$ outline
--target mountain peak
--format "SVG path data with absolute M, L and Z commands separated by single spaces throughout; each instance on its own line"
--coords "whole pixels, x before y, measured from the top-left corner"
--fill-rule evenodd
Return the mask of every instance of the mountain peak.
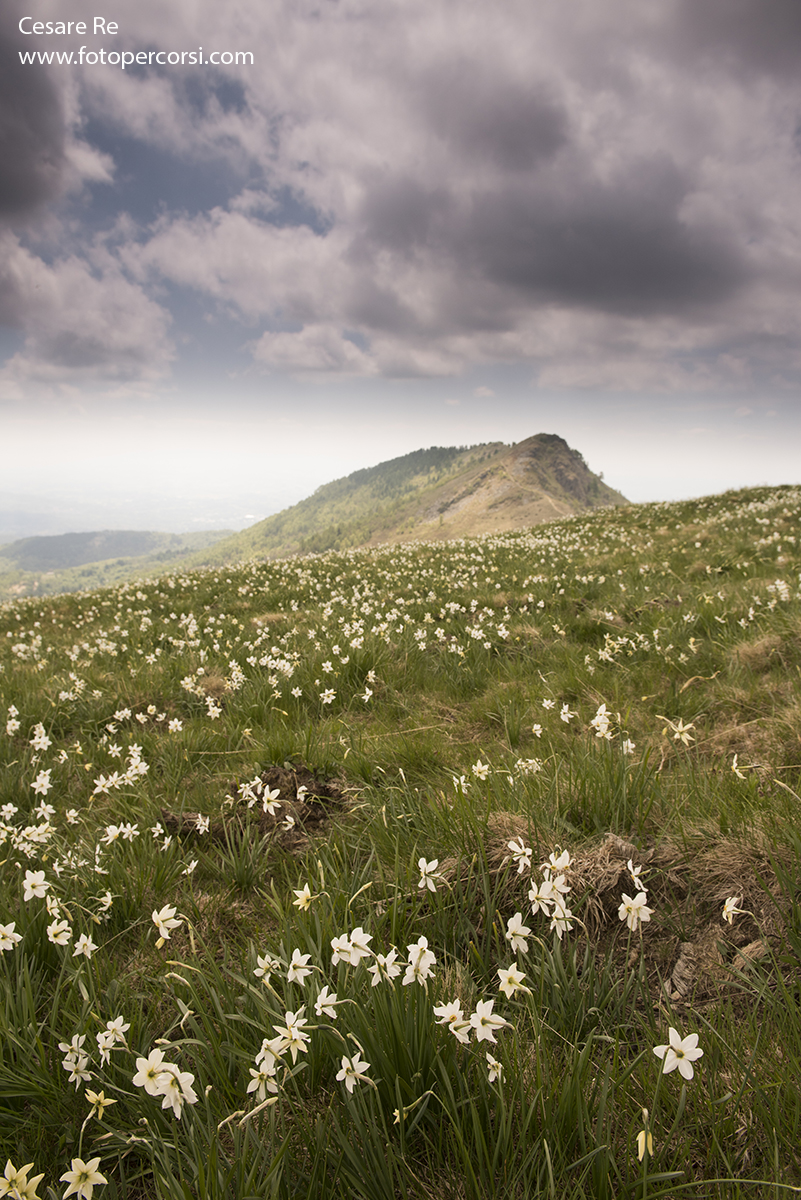
M 581 454 L 557 434 L 539 433 L 511 446 L 500 442 L 460 447 L 430 447 L 355 472 L 318 488 L 311 497 L 221 542 L 197 558 L 197 562 L 217 563 L 252 557 L 272 557 L 420 540 L 437 540 L 520 529 L 596 507 L 628 503 L 588 468 Z

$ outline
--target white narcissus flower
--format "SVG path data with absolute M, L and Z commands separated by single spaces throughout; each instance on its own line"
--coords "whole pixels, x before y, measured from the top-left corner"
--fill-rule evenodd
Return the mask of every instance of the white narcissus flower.
M 566 907 L 560 895 L 555 900 L 555 905 L 554 910 L 551 916 L 550 929 L 556 932 L 560 941 L 562 940 L 564 932 L 570 932 L 572 929 L 572 923 L 574 916 L 569 908 Z
M 488 1071 L 488 1081 L 491 1083 L 496 1080 L 500 1080 L 502 1075 L 502 1064 L 487 1051 L 486 1056 Z
M 0 1180 L 0 1196 L 7 1196 L 14 1199 L 18 1197 L 22 1200 L 38 1200 L 36 1193 L 36 1188 L 44 1176 L 43 1173 L 28 1179 L 27 1174 L 34 1164 L 30 1163 L 16 1169 L 9 1158 L 6 1164 L 5 1170 Z
M 279 960 L 273 958 L 269 955 L 261 956 L 257 956 L 257 961 L 258 965 L 253 972 L 257 978 L 262 978 L 265 985 L 268 985 L 272 973 L 280 969 L 282 965 Z
M 34 736 L 29 743 L 38 751 L 44 751 L 48 749 L 52 743 L 46 733 L 42 722 L 35 725 L 33 732 Z
M 98 1094 L 88 1088 L 85 1093 L 87 1099 L 91 1105 L 91 1112 L 97 1119 L 102 1120 L 104 1109 L 117 1103 L 115 1099 L 107 1099 L 102 1089 Z
M 556 902 L 558 895 L 550 878 L 546 878 L 540 883 L 532 885 L 527 895 L 532 907 L 532 912 L 535 916 L 538 911 L 542 911 L 545 915 L 549 915 L 551 906 Z
M 661 1045 L 653 1048 L 655 1055 L 663 1060 L 663 1073 L 666 1074 L 678 1067 L 680 1074 L 687 1080 L 692 1080 L 694 1073 L 692 1062 L 703 1056 L 704 1051 L 698 1048 L 698 1035 L 693 1032 L 683 1039 L 674 1028 L 669 1027 L 669 1045 Z
M 693 721 L 685 725 L 680 717 L 675 723 L 668 718 L 657 713 L 657 718 L 666 722 L 666 726 L 663 730 L 663 735 L 667 737 L 668 728 L 673 729 L 673 740 L 680 740 L 683 744 L 688 745 L 696 739 L 688 732 L 695 727 Z
M 405 987 L 417 981 L 422 987 L 432 974 L 432 970 L 436 960 L 434 953 L 428 949 L 427 937 L 422 936 L 416 944 L 408 945 L 409 959 L 402 983 Z
M 684 724 L 680 717 L 674 727 L 674 740 L 681 740 L 686 745 L 695 740 L 693 736 L 690 735 L 688 731 L 694 727 L 694 723 Z
M 292 903 L 303 911 L 307 911 L 310 907 L 313 897 L 308 884 L 305 884 L 302 890 L 294 890 L 294 894 L 296 898 Z
M 733 924 L 733 919 L 735 915 L 740 915 L 745 911 L 738 907 L 742 898 L 733 896 L 725 901 L 722 912 L 723 919 L 727 921 L 730 925 Z
M 191 1072 L 181 1072 L 176 1066 L 169 1064 L 170 1069 L 163 1071 L 159 1079 L 159 1092 L 162 1096 L 162 1109 L 172 1108 L 176 1119 L 181 1120 L 183 1106 L 187 1103 L 191 1105 L 197 1103 L 198 1097 L 191 1086 L 195 1077 Z
M 162 1049 L 154 1048 L 147 1058 L 139 1057 L 135 1060 L 137 1071 L 132 1080 L 134 1085 L 143 1087 L 150 1096 L 161 1095 L 160 1080 L 166 1069 L 172 1069 L 172 1064 L 164 1063 L 164 1055 Z
M 277 811 L 282 807 L 278 800 L 280 793 L 280 789 L 271 789 L 267 788 L 264 793 L 263 798 L 263 811 L 271 816 L 275 816 Z
M 289 1049 L 292 1056 L 293 1066 L 296 1062 L 298 1052 L 307 1053 L 307 1047 L 310 1037 L 302 1027 L 308 1024 L 308 1019 L 301 1015 L 305 1012 L 305 1005 L 294 1013 L 289 1011 L 285 1012 L 285 1026 L 274 1025 L 273 1027 L 285 1044 L 284 1048 Z
M 480 758 L 471 768 L 473 774 L 479 779 L 486 780 L 491 769 L 490 764 L 488 763 L 483 763 Z
M 15 932 L 15 921 L 5 925 L 0 925 L 0 951 L 12 950 L 22 939 L 22 935 Z
M 45 874 L 43 870 L 37 871 L 26 870 L 25 877 L 23 882 L 24 890 L 23 900 L 27 902 L 33 898 L 44 898 L 50 885 L 45 879 Z
M 571 866 L 572 860 L 569 851 L 565 850 L 558 854 L 555 851 L 551 853 L 547 864 L 543 864 L 542 869 L 552 874 L 562 872 L 566 870 Z
M 347 1089 L 351 1094 L 356 1083 L 360 1081 L 365 1073 L 369 1068 L 371 1064 L 360 1061 L 362 1053 L 358 1052 L 351 1059 L 344 1055 L 341 1060 L 342 1066 L 335 1078 L 339 1081 L 344 1081 Z
M 518 874 L 522 875 L 527 871 L 531 870 L 532 849 L 524 844 L 522 837 L 516 840 L 510 840 L 508 843 L 508 848 L 511 852 L 512 858 L 518 868 Z
M 251 1076 L 251 1080 L 246 1089 L 247 1093 L 257 1092 L 256 1098 L 259 1102 L 263 1102 L 266 1098 L 266 1092 L 278 1093 L 278 1085 L 272 1077 L 274 1072 L 268 1070 L 263 1066 L 258 1069 L 249 1068 L 249 1072 Z
M 421 873 L 421 877 L 418 883 L 418 888 L 422 889 L 426 888 L 432 892 L 436 892 L 436 886 L 433 879 L 440 877 L 437 873 L 438 860 L 432 860 L 429 862 L 422 856 L 418 861 L 418 867 Z
M 98 1048 L 101 1058 L 101 1065 L 108 1065 L 111 1060 L 111 1051 L 114 1049 L 116 1042 L 115 1036 L 107 1030 L 97 1032 L 96 1037 Z
M 632 859 L 629 859 L 627 863 L 627 869 L 632 880 L 640 891 L 645 892 L 648 890 L 642 881 L 641 875 L 643 868 L 641 865 L 635 867 Z
M 336 1019 L 336 1014 L 337 994 L 328 992 L 328 985 L 325 985 L 318 995 L 315 1005 L 315 1014 L 319 1018 L 324 1014 L 332 1019 Z
M 465 1019 L 460 1002 L 456 999 L 452 1002 L 434 1007 L 433 1012 L 438 1018 L 437 1023 L 446 1026 L 449 1030 L 461 1043 L 466 1045 L 469 1041 L 471 1026 L 470 1021 Z
M 391 980 L 401 974 L 401 967 L 396 962 L 398 951 L 393 947 L 386 956 L 377 954 L 373 963 L 366 969 L 373 975 L 372 986 L 377 986 L 384 979 Z
M 125 1043 L 125 1034 L 130 1027 L 130 1023 L 126 1023 L 122 1015 L 106 1023 L 106 1029 L 112 1035 L 117 1042 Z
M 35 781 L 31 786 L 36 794 L 46 795 L 48 791 L 52 789 L 53 785 L 50 777 L 52 768 L 39 772 Z
M 509 918 L 507 922 L 506 939 L 510 941 L 512 948 L 516 953 L 519 952 L 526 953 L 528 949 L 528 943 L 526 939 L 531 934 L 531 929 L 523 924 L 521 912 L 516 912 L 513 917 Z
M 67 920 L 54 920 L 47 928 L 47 937 L 50 942 L 57 945 L 67 945 L 72 937 L 72 929 Z
M 628 928 L 633 931 L 639 928 L 641 924 L 650 921 L 653 910 L 646 905 L 647 894 L 642 890 L 633 899 L 624 893 L 619 908 L 619 919 L 627 922 Z
M 270 1075 L 275 1074 L 276 1064 L 280 1062 L 284 1051 L 287 1047 L 287 1039 L 280 1035 L 272 1039 L 263 1039 L 261 1048 L 255 1059 L 257 1066 L 261 1065 Z
M 287 976 L 288 982 L 296 982 L 305 987 L 305 977 L 313 972 L 314 968 L 306 967 L 311 955 L 309 954 L 302 955 L 299 949 L 295 949 L 288 969 Z
M 340 962 L 351 963 L 351 944 L 347 934 L 343 934 L 331 939 L 331 945 L 333 950 L 332 959 L 332 965 L 336 966 Z
M 526 975 L 518 970 L 516 962 L 513 962 L 507 969 L 498 969 L 497 973 L 499 977 L 499 988 L 509 999 L 518 991 L 530 992 L 530 990 L 521 983 L 525 979 Z
M 99 1156 L 85 1162 L 80 1158 L 72 1158 L 71 1169 L 63 1173 L 60 1180 L 70 1185 L 64 1194 L 63 1200 L 74 1194 L 82 1200 L 92 1200 L 93 1190 L 94 1185 L 107 1183 L 106 1178 L 97 1170 L 100 1160 Z
M 179 927 L 184 922 L 175 919 L 176 908 L 166 904 L 160 911 L 153 910 L 152 919 L 158 930 L 160 937 L 164 939 L 169 939 L 171 931 Z
M 73 956 L 83 955 L 89 959 L 98 948 L 93 942 L 90 936 L 82 933 L 74 944 Z
M 495 1032 L 510 1024 L 505 1019 L 492 1013 L 494 1000 L 478 1002 L 475 1012 L 470 1016 L 470 1025 L 475 1031 L 477 1041 L 488 1040 L 495 1043 Z
M 364 931 L 362 927 L 356 927 L 349 936 L 350 960 L 351 965 L 357 965 L 362 958 L 372 957 L 372 953 L 368 944 L 372 939 L 372 935 L 367 935 Z
M 62 1068 L 70 1072 L 68 1078 L 70 1082 L 75 1082 L 76 1086 L 76 1092 L 82 1082 L 87 1082 L 92 1078 L 91 1073 L 87 1070 L 89 1063 L 89 1057 L 82 1053 L 75 1056 L 67 1055 L 62 1064 Z

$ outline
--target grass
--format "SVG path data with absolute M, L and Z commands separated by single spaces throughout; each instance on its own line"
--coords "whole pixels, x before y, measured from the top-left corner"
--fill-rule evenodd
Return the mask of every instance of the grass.
M 801 876 L 797 827 L 801 788 L 800 490 L 763 488 L 680 503 L 606 510 L 520 533 L 233 566 L 138 581 L 107 590 L 18 601 L 0 608 L 0 696 L 6 723 L 0 803 L 0 1150 L 11 1165 L 44 1176 L 36 1194 L 55 1197 L 73 1159 L 99 1159 L 101 1197 L 471 1197 L 783 1197 L 801 1189 L 799 1074 L 801 1067 Z M 702 1048 L 691 1078 L 663 1073 L 653 1047 L 667 1044 L 670 1027 Z M 618 914 L 623 898 L 646 886 L 651 919 L 632 930 Z M 157 1050 L 164 1056 L 150 1094 L 132 1079 Z M 163 939 L 150 914 L 168 909 L 176 923 Z M 513 963 L 523 986 L 498 988 Z M 651 1134 L 654 1154 L 637 1155 L 641 1131 Z M 556 921 L 555 883 L 571 915 Z M 529 890 L 540 888 L 547 911 L 533 911 Z M 727 898 L 738 898 L 731 925 L 721 915 Z M 514 916 L 529 932 L 511 945 Z M 107 1030 L 119 1017 L 129 1027 L 116 1039 Z M 532 851 L 519 872 L 514 846 Z M 76 954 L 82 934 L 96 948 Z

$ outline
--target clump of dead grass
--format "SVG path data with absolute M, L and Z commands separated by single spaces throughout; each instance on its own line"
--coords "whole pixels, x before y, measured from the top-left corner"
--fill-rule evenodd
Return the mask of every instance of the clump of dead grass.
M 601 841 L 575 851 L 566 878 L 571 887 L 570 906 L 580 923 L 579 939 L 588 941 L 600 954 L 618 956 L 621 974 L 626 968 L 626 926 L 620 923 L 619 910 L 623 893 L 633 896 L 639 889 L 628 866 L 643 868 L 641 876 L 654 917 L 643 928 L 641 951 L 647 961 L 659 967 L 654 982 L 654 999 L 658 1001 L 663 989 L 675 1002 L 717 993 L 741 972 L 780 949 L 786 937 L 793 902 L 782 882 L 792 868 L 790 849 L 774 845 L 765 834 L 752 831 L 747 839 L 725 836 L 705 829 L 680 841 L 668 837 L 655 844 L 639 844 L 610 832 Z M 484 851 L 487 869 L 495 884 L 495 901 L 500 913 L 526 908 L 530 874 L 519 875 L 511 860 L 509 841 L 532 842 L 530 822 L 519 814 L 497 810 L 488 819 Z M 449 883 L 468 879 L 473 864 L 465 857 L 448 859 L 440 863 L 440 875 Z M 537 878 L 551 848 L 534 846 L 531 871 Z M 723 918 L 724 902 L 734 896 L 741 912 L 730 925 Z M 667 964 L 668 973 L 662 984 L 660 973 Z

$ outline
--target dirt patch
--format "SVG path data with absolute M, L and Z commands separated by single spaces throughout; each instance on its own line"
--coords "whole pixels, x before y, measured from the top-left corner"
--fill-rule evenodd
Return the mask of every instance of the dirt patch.
M 228 685 L 226 680 L 222 676 L 216 675 L 204 675 L 199 681 L 199 686 L 205 695 L 210 696 L 217 702 L 228 692 Z
M 162 810 L 162 821 L 169 832 L 184 839 L 191 838 L 225 844 L 234 836 L 263 836 L 273 834 L 274 840 L 286 848 L 296 852 L 308 845 L 308 833 L 317 832 L 336 813 L 347 806 L 347 795 L 337 782 L 318 780 L 308 768 L 271 766 L 249 783 L 231 783 L 223 805 L 224 816 L 210 819 L 207 832 L 200 831 L 203 819 L 200 813 Z
M 757 672 L 768 671 L 777 661 L 780 665 L 785 666 L 781 653 L 784 639 L 776 635 L 766 635 L 750 642 L 742 643 L 736 647 L 733 653 L 736 660 L 743 665 Z
M 774 718 L 761 717 L 750 721 L 739 722 L 736 718 L 730 723 L 718 724 L 704 742 L 703 750 L 714 758 L 718 756 L 731 760 L 734 754 L 738 755 L 741 768 L 758 771 L 760 779 L 768 779 L 774 772 L 773 764 L 782 760 L 782 741 Z
M 667 841 L 643 847 L 609 832 L 602 842 L 574 855 L 564 873 L 570 889 L 566 902 L 577 920 L 571 940 L 589 943 L 605 958 L 611 954 L 622 976 L 643 955 L 655 1004 L 667 996 L 676 1004 L 713 998 L 774 951 L 781 952 L 790 915 L 790 900 L 775 871 L 789 879 L 792 866 L 791 852 L 754 833 L 748 843 L 724 837 L 699 835 L 688 845 Z M 494 812 L 488 821 L 485 849 L 488 868 L 496 880 L 497 917 L 505 921 L 517 909 L 537 936 L 549 936 L 543 913 L 531 916 L 528 889 L 543 878 L 541 866 L 555 847 L 532 847 L 531 871 L 517 872 L 508 842 L 532 843 L 530 822 L 518 813 Z M 619 914 L 623 893 L 632 899 L 640 889 L 630 873 L 629 863 L 640 872 L 652 918 L 631 934 Z M 469 873 L 468 861 L 451 859 L 440 864 L 440 874 L 450 882 Z M 736 897 L 732 923 L 723 918 L 724 903 Z
M 253 623 L 260 628 L 280 623 L 289 619 L 288 614 L 280 611 L 264 613 L 252 617 Z

